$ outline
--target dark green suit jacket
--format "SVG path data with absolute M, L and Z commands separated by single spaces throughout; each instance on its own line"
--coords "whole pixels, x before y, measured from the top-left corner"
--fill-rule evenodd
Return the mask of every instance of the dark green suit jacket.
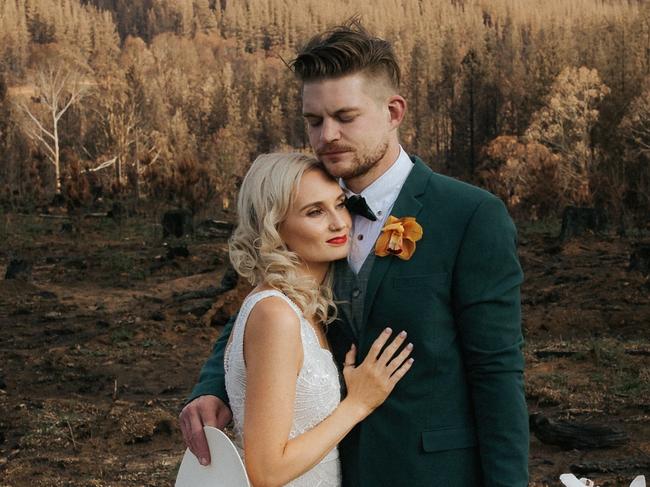
M 528 417 L 524 394 L 522 343 L 519 291 L 523 276 L 517 257 L 515 228 L 502 202 L 483 190 L 433 172 L 418 159 L 413 157 L 414 166 L 391 212 L 395 217 L 414 216 L 425 232 L 410 260 L 403 261 L 394 256 L 376 258 L 368 283 L 362 329 L 357 334 L 349 324 L 342 321 L 331 324 L 327 336 L 339 364 L 353 341 L 358 346 L 360 363 L 380 331 L 389 324 L 396 331 L 404 329 L 414 346 L 414 366 L 398 384 L 385 403 L 351 432 L 339 446 L 345 487 L 429 487 L 526 486 L 528 481 Z M 227 400 L 223 378 L 223 351 L 229 332 L 228 327 L 218 341 L 190 398 L 210 393 Z

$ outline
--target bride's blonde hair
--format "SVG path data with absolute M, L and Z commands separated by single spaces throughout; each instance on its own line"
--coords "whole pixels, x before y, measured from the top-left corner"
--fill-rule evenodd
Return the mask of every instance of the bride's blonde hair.
M 264 282 L 288 296 L 302 311 L 305 316 L 325 325 L 333 320 L 336 312 L 332 291 L 332 273 L 330 267 L 323 282 L 318 284 L 314 278 L 301 276 L 297 272 L 300 261 L 299 256 L 287 248 L 279 233 L 279 228 L 295 199 L 300 181 L 305 172 L 311 170 L 324 170 L 320 162 L 315 158 L 299 153 L 273 153 L 260 155 L 252 164 L 242 183 L 237 201 L 238 224 L 229 242 L 230 259 L 236 271 L 254 286 Z

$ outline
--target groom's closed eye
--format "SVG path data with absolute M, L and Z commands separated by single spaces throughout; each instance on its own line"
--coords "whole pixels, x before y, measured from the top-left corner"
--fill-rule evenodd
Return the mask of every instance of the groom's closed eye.
M 356 117 L 357 116 L 341 115 L 343 116 L 338 116 L 337 119 L 342 123 L 349 123 L 353 121 Z
M 340 110 L 336 112 L 335 116 L 340 122 L 345 123 L 353 121 L 359 114 L 359 110 L 355 109 L 343 109 L 345 110 Z

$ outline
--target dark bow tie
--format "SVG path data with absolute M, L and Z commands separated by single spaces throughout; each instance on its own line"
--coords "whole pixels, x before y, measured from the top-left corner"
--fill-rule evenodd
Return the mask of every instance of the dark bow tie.
M 369 207 L 366 201 L 362 196 L 357 195 L 353 195 L 348 197 L 345 201 L 346 206 L 350 213 L 362 216 L 372 221 L 376 221 L 378 219 Z

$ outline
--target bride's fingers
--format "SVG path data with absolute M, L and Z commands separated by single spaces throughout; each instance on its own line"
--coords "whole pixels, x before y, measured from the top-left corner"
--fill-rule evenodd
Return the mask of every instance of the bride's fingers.
M 411 367 L 414 361 L 414 358 L 409 358 L 396 370 L 390 378 L 389 381 L 393 387 L 406 373 Z
M 403 348 L 401 352 L 390 361 L 387 365 L 387 371 L 390 376 L 401 366 L 411 353 L 413 349 L 413 344 L 409 343 Z
M 383 331 L 374 342 L 371 347 L 368 353 L 367 358 L 374 360 L 377 360 L 383 347 L 384 347 L 392 332 L 392 328 L 386 327 Z
M 355 344 L 352 344 L 350 350 L 346 353 L 344 362 L 344 366 L 354 366 L 356 363 L 356 348 Z
M 390 344 L 386 347 L 378 358 L 378 363 L 381 365 L 386 366 L 390 361 L 404 341 L 407 335 L 406 331 L 401 331 L 393 340 Z

